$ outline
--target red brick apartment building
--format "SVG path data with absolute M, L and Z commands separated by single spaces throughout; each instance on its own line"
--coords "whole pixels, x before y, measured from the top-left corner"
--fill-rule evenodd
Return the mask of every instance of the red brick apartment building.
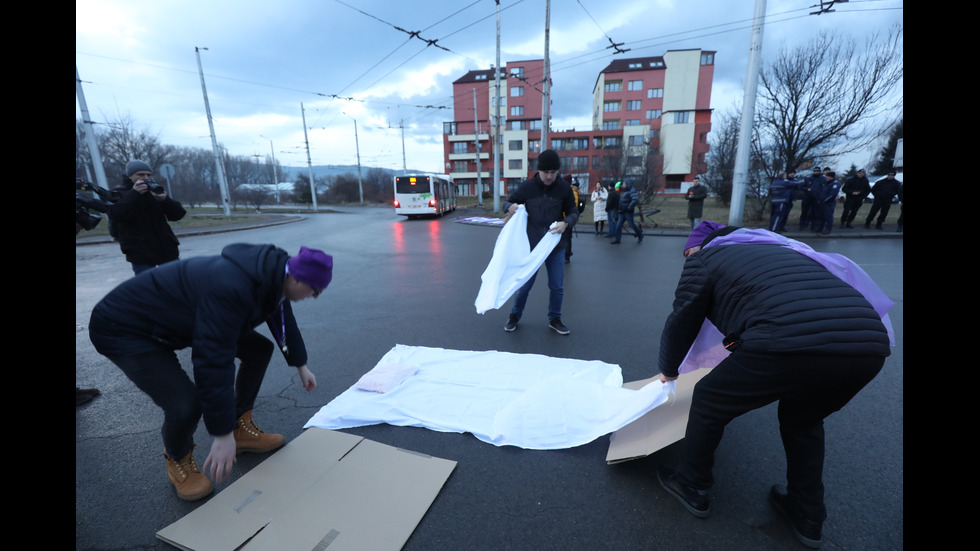
M 615 60 L 600 72 L 594 85 L 591 129 L 548 130 L 548 147 L 542 146 L 544 60 L 508 61 L 500 74 L 499 141 L 502 161 L 501 194 L 505 194 L 536 171 L 537 154 L 549 147 L 561 153 L 563 173 L 571 173 L 585 190 L 591 191 L 599 181 L 610 183 L 627 178 L 666 192 L 684 192 L 695 175 L 705 172 L 711 117 L 710 99 L 716 52 L 694 49 L 667 51 L 663 56 Z M 454 82 L 454 121 L 444 123 L 444 151 L 446 173 L 452 176 L 461 196 L 475 196 L 478 182 L 488 191 L 493 185 L 493 147 L 496 81 L 493 69 L 470 71 Z M 552 87 L 563 85 L 553 81 Z

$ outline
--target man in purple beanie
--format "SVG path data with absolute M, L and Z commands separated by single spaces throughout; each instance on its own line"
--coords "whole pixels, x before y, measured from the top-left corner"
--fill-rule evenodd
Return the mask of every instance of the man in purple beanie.
M 317 379 L 307 366 L 307 352 L 289 303 L 318 297 L 332 279 L 333 258 L 321 251 L 304 247 L 294 256 L 273 245 L 232 244 L 225 247 L 219 255 L 174 261 L 125 281 L 103 298 L 93 309 L 89 327 L 90 339 L 97 350 L 117 366 L 165 412 L 162 433 L 168 478 L 182 500 L 195 501 L 214 491 L 209 478 L 199 469 L 193 455 L 193 436 L 202 417 L 213 441 L 203 467 L 218 483 L 230 472 L 238 452 L 262 453 L 277 449 L 286 442 L 282 435 L 264 433 L 253 421 L 252 410 L 274 349 L 280 348 L 288 365 L 296 367 L 303 389 L 313 391 Z M 192 347 L 193 381 L 183 370 L 174 351 Z M 276 341 L 276 345 L 254 330 L 265 322 Z
M 859 266 L 842 256 L 816 252 L 806 245 L 765 230 L 751 230 L 702 221 L 684 245 L 685 264 L 675 294 L 672 311 L 665 323 L 659 347 L 659 378 L 665 382 L 684 375 L 687 354 L 697 355 L 706 320 L 721 334 L 710 343 L 728 352 L 694 387 L 685 436 L 674 464 L 661 466 L 657 476 L 663 488 L 697 518 L 709 517 L 714 457 L 728 423 L 746 413 L 778 401 L 779 430 L 786 457 L 785 484 L 772 485 L 769 496 L 774 509 L 788 520 L 799 542 L 814 549 L 821 545 L 823 523 L 827 516 L 822 478 L 825 444 L 823 419 L 845 406 L 881 370 L 894 339 L 887 313 L 892 303 Z

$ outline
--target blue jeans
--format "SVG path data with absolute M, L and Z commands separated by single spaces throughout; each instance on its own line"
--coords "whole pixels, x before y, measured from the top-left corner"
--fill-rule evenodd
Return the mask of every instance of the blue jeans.
M 548 317 L 550 321 L 561 317 L 563 297 L 563 276 L 565 252 L 564 248 L 557 247 L 549 254 L 544 263 L 548 276 L 548 284 L 550 293 Z M 522 315 L 530 291 L 533 286 L 537 275 L 537 271 L 515 294 L 514 304 L 510 313 L 519 319 Z
M 616 227 L 615 237 L 616 241 L 620 241 L 621 239 L 623 227 L 627 223 L 629 224 L 637 236 L 641 235 L 642 231 L 636 224 L 634 220 L 634 214 L 631 212 L 627 212 L 621 211 L 619 214 L 618 221 Z
M 619 219 L 618 212 L 614 210 L 610 210 L 612 211 L 607 211 L 608 223 L 608 236 L 613 237 L 616 232 L 616 227 Z

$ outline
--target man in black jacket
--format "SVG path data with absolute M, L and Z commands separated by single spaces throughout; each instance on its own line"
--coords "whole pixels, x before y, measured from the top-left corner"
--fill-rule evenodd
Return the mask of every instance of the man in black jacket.
M 169 223 L 183 218 L 187 212 L 180 203 L 170 198 L 164 188 L 152 180 L 152 168 L 144 161 L 132 160 L 127 163 L 122 186 L 114 190 L 121 194 L 120 199 L 111 206 L 108 211 L 113 236 L 118 240 L 121 249 L 136 274 L 167 262 L 178 259 L 178 241 Z
M 537 161 L 538 170 L 533 177 L 523 182 L 505 201 L 502 208 L 510 214 L 516 212 L 519 205 L 524 204 L 527 212 L 527 233 L 529 244 L 532 250 L 547 232 L 561 234 L 578 221 L 579 212 L 571 185 L 558 176 L 562 161 L 555 151 L 549 149 L 540 154 Z M 563 297 L 563 279 L 565 243 L 560 241 L 544 262 L 548 275 L 548 283 L 550 294 L 548 315 L 550 328 L 563 336 L 571 333 L 561 320 Z M 504 329 L 509 332 L 516 330 L 527 300 L 528 295 L 536 279 L 536 273 L 516 292 L 513 306 Z
M 270 452 L 286 443 L 282 435 L 265 433 L 254 423 L 251 413 L 275 345 L 253 329 L 266 322 L 288 364 L 297 368 L 303 388 L 311 392 L 316 386 L 316 378 L 307 366 L 307 352 L 289 303 L 319 296 L 332 278 L 333 258 L 321 251 L 302 247 L 295 257 L 272 245 L 233 244 L 224 248 L 219 256 L 197 257 L 168 263 L 121 283 L 94 307 L 89 326 L 90 338 L 97 351 L 109 358 L 165 412 L 162 433 L 168 477 L 181 499 L 195 501 L 212 492 L 212 483 L 198 468 L 193 455 L 193 437 L 202 416 L 213 443 L 203 467 L 218 482 L 231 471 L 237 452 Z M 193 381 L 183 370 L 174 351 L 189 347 L 193 348 Z M 242 360 L 236 374 L 235 358 Z
M 871 193 L 874 197 L 871 209 L 865 223 L 865 228 L 870 229 L 871 222 L 877 217 L 875 229 L 881 230 L 883 223 L 889 212 L 892 201 L 899 192 L 901 186 L 901 182 L 895 178 L 896 172 L 892 171 L 887 174 L 885 178 L 879 180 L 872 186 Z
M 841 193 L 845 195 L 841 220 L 841 228 L 852 228 L 852 222 L 856 216 L 858 211 L 871 190 L 870 184 L 864 169 L 859 169 L 855 175 L 847 179 L 841 189 Z
M 890 351 L 891 336 L 887 320 L 888 299 L 868 277 L 856 277 L 857 266 L 849 263 L 848 274 L 855 274 L 853 287 L 840 278 L 842 258 L 819 254 L 803 244 L 766 231 L 721 227 L 710 233 L 704 223 L 695 230 L 685 249 L 686 262 L 660 342 L 659 365 L 662 382 L 676 379 L 706 320 L 723 335 L 722 343 L 730 354 L 696 384 L 679 462 L 675 468 L 663 466 L 657 474 L 662 486 L 699 519 L 709 516 L 714 454 L 727 424 L 740 415 L 778 401 L 779 426 L 787 460 L 786 485 L 773 485 L 769 495 L 775 508 L 789 518 L 797 538 L 807 546 L 819 547 L 826 511 L 823 498 L 824 418 L 840 409 L 878 373 Z

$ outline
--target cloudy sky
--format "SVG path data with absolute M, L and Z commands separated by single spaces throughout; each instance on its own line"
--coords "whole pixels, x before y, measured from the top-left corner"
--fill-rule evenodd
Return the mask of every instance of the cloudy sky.
M 125 120 L 160 137 L 165 144 L 206 148 L 212 147 L 198 64 L 198 48 L 216 139 L 234 155 L 274 155 L 282 165 L 305 166 L 308 148 L 313 165 L 356 164 L 359 145 L 361 165 L 401 169 L 404 155 L 408 168 L 442 173 L 442 123 L 452 120 L 452 82 L 470 70 L 490 68 L 496 61 L 496 2 L 487 0 L 76 0 L 76 66 L 91 120 L 101 124 Z M 598 74 L 614 58 L 611 42 L 628 51 L 617 58 L 658 56 L 669 50 L 695 48 L 717 51 L 711 107 L 723 112 L 742 102 L 755 2 L 747 0 L 550 0 L 550 45 L 554 130 L 590 127 L 593 84 Z M 884 33 L 903 20 L 903 0 L 854 0 L 833 5 L 834 13 L 811 15 L 820 5 L 813 0 L 768 0 L 762 52 L 764 62 L 782 49 L 803 45 L 821 31 L 838 31 L 862 44 L 869 33 Z M 547 0 L 500 0 L 501 62 L 543 58 Z M 870 153 L 848 161 L 865 165 Z M 76 120 L 82 115 L 76 98 Z

